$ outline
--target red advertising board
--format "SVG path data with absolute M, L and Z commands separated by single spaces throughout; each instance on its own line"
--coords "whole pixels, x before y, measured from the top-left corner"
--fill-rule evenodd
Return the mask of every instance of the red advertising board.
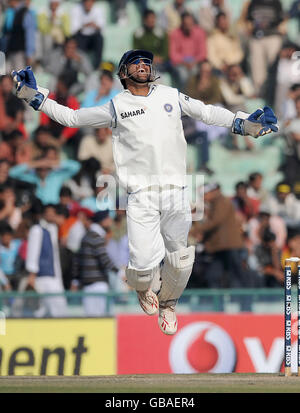
M 213 313 L 194 313 L 190 315 L 178 315 L 179 327 L 177 333 L 173 336 L 166 336 L 160 330 L 157 323 L 157 317 L 152 317 L 141 315 L 123 315 L 118 317 L 118 360 L 117 365 L 118 374 L 140 374 L 213 372 L 218 373 L 241 372 L 256 372 L 273 373 L 281 371 L 284 354 L 284 323 L 283 316 L 273 315 L 238 314 L 234 315 Z M 293 334 L 292 369 L 296 371 L 296 347 L 295 336 Z M 291 330 L 296 333 L 297 321 L 295 320 Z

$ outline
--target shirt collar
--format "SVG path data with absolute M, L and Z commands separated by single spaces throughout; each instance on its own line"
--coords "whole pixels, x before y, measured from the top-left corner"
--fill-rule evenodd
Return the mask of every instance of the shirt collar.
M 158 84 L 154 84 L 152 82 L 149 86 L 149 92 L 147 96 L 149 96 L 153 91 L 154 90 L 156 89 L 157 85 Z M 128 90 L 130 89 L 124 89 L 124 92 L 126 93 L 133 94 Z M 133 96 L 135 96 L 134 94 Z

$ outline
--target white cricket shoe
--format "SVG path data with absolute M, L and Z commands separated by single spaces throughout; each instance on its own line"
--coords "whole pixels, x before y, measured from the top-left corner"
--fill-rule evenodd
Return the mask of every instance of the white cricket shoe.
M 159 312 L 158 323 L 160 328 L 163 333 L 169 335 L 173 335 L 176 333 L 177 329 L 177 324 L 178 326 L 175 310 L 175 305 L 167 305 L 167 302 L 163 304 L 160 301 L 159 306 Z
M 138 298 L 140 305 L 144 312 L 148 315 L 153 315 L 157 314 L 159 306 L 159 304 L 157 296 L 151 289 L 146 290 L 148 291 L 137 291 Z

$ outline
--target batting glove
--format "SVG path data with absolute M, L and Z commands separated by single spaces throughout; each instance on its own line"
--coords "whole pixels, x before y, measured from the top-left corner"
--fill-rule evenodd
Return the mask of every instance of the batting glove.
M 35 77 L 30 66 L 29 66 L 24 69 L 17 72 L 13 71 L 11 75 L 16 85 L 16 96 L 21 99 L 23 99 L 31 106 L 36 110 L 41 110 L 42 107 L 49 94 L 49 90 L 38 86 L 37 85 Z
M 237 112 L 236 116 L 233 122 L 232 128 L 232 132 L 236 134 L 244 135 L 250 135 L 256 138 L 272 132 L 277 132 L 279 129 L 277 123 L 277 119 L 273 111 L 270 107 L 265 106 L 263 109 L 258 109 L 249 116 L 249 115 L 243 112 Z

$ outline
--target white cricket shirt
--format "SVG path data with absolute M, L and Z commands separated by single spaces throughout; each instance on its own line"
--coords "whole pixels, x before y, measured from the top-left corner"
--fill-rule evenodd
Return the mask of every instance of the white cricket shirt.
M 55 121 L 69 127 L 77 127 L 89 126 L 97 128 L 102 127 L 112 127 L 113 151 L 117 174 L 121 184 L 130 192 L 135 191 L 153 184 L 165 185 L 170 184 L 181 186 L 185 185 L 186 164 L 186 143 L 182 126 L 181 117 L 185 115 L 208 124 L 231 128 L 235 114 L 226 109 L 211 105 L 206 105 L 202 102 L 191 98 L 181 93 L 176 89 L 167 86 L 152 84 L 147 96 L 135 96 L 127 89 L 114 97 L 109 103 L 98 107 L 73 110 L 58 104 L 51 99 L 47 99 L 43 106 L 42 111 Z

